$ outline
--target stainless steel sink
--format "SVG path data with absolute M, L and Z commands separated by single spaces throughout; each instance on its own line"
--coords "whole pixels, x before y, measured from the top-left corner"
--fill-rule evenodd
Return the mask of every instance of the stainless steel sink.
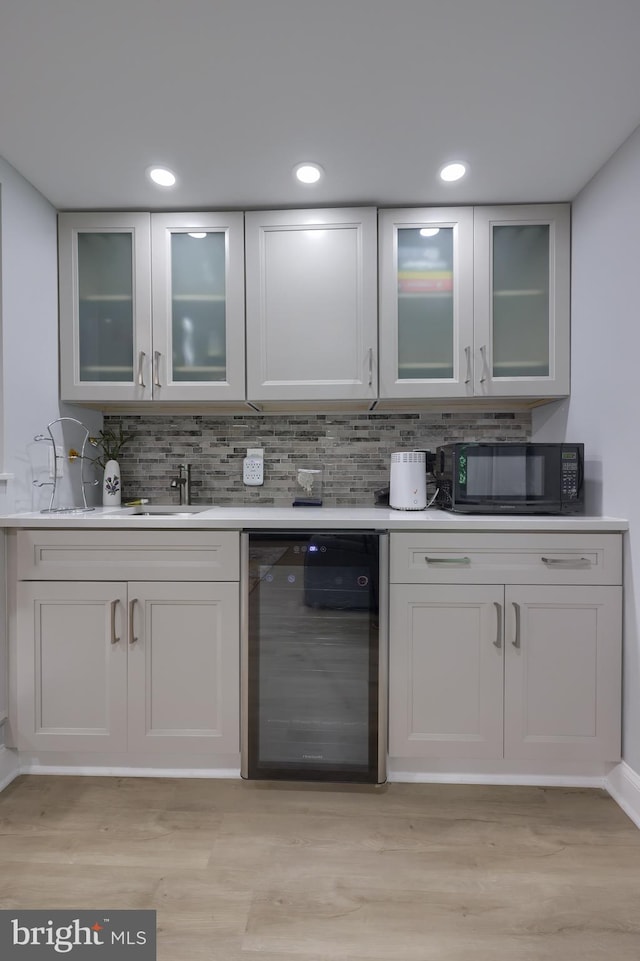
M 122 518 L 123 517 L 163 517 L 188 518 L 211 509 L 215 505 L 139 505 L 112 512 L 105 516 Z

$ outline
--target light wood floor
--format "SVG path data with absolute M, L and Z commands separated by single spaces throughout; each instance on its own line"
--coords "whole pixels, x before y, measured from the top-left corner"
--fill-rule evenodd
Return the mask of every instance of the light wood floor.
M 594 790 L 394 784 L 380 788 L 252 783 L 233 781 L 21 776 L 0 795 L 0 908 L 152 908 L 158 911 L 158 961 L 330 961 L 334 959 L 382 961 L 637 961 L 640 957 L 640 832 L 605 793 Z

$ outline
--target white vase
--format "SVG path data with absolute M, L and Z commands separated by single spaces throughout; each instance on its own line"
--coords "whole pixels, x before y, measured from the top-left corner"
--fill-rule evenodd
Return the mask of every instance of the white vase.
M 120 506 L 121 502 L 121 485 L 120 468 L 119 463 L 115 460 L 109 460 L 105 465 L 103 477 L 102 498 L 103 506 Z

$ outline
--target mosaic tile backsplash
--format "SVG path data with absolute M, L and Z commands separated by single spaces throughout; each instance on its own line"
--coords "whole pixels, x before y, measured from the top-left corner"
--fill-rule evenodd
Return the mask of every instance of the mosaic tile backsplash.
M 177 476 L 180 462 L 192 465 L 192 502 L 225 505 L 263 505 L 290 506 L 295 495 L 301 493 L 296 483 L 298 468 L 323 468 L 323 502 L 325 506 L 372 506 L 375 490 L 388 484 L 390 455 L 394 450 L 433 449 L 440 444 L 458 440 L 511 441 L 528 440 L 531 433 L 531 411 L 491 413 L 433 413 L 251 415 L 112 415 L 105 418 L 105 427 L 122 427 L 135 435 L 120 455 L 124 501 L 143 496 L 156 503 L 178 502 L 177 491 L 169 489 L 171 480 Z M 264 447 L 264 486 L 247 488 L 242 481 L 242 462 L 248 447 Z

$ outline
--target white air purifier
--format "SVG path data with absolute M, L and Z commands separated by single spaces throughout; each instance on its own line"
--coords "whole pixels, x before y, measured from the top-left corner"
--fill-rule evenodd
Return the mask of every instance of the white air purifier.
M 426 453 L 422 451 L 393 452 L 391 456 L 389 503 L 391 508 L 399 510 L 422 510 L 426 508 Z

